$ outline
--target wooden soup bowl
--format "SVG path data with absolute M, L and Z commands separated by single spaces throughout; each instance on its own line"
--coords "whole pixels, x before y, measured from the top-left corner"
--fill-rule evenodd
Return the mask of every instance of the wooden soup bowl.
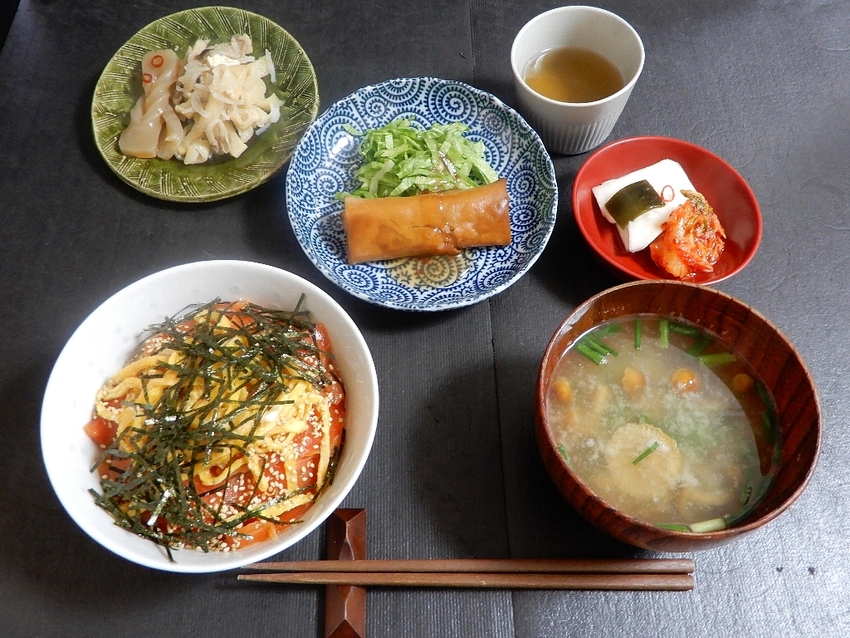
M 556 330 L 545 351 L 537 384 L 535 429 L 538 445 L 546 468 L 560 492 L 583 517 L 602 531 L 626 543 L 656 551 L 683 552 L 718 546 L 760 528 L 786 510 L 802 493 L 814 470 L 820 446 L 821 424 L 819 401 L 811 376 L 797 351 L 785 336 L 757 311 L 729 295 L 695 284 L 667 281 L 637 281 L 606 290 L 582 304 Z M 548 391 L 556 365 L 566 350 L 580 337 L 598 324 L 619 317 L 643 313 L 655 314 L 689 321 L 714 333 L 730 348 L 749 361 L 773 395 L 778 411 L 781 458 L 777 476 L 765 497 L 750 514 L 736 524 L 724 530 L 702 533 L 673 531 L 643 523 L 615 509 L 587 488 L 559 454 L 548 421 L 546 406 Z

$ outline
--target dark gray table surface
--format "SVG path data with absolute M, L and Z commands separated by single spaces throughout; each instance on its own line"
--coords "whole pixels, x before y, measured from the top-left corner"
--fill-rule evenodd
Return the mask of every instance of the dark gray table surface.
M 182 575 L 153 571 L 124 561 L 97 545 L 72 522 L 55 498 L 42 465 L 39 440 L 40 404 L 47 377 L 64 342 L 89 312 L 114 292 L 144 275 L 183 262 L 219 258 L 255 260 L 288 269 L 318 284 L 340 302 L 363 331 L 377 365 L 382 400 L 376 440 L 364 473 L 343 505 L 368 508 L 370 556 L 379 558 L 506 557 L 614 557 L 654 555 L 618 543 L 585 524 L 558 495 L 539 461 L 532 433 L 533 389 L 543 348 L 559 322 L 582 300 L 618 282 L 596 264 L 577 231 L 570 204 L 571 182 L 586 156 L 554 157 L 560 192 L 557 227 L 542 257 L 525 277 L 495 298 L 452 312 L 413 314 L 388 310 L 354 299 L 325 279 L 302 252 L 285 217 L 284 172 L 251 193 L 208 205 L 173 205 L 149 198 L 120 183 L 99 157 L 92 140 L 89 109 L 94 83 L 114 51 L 141 27 L 159 17 L 194 5 L 180 0 L 21 0 L 0 57 L 0 294 L 5 301 L 0 366 L 0 537 L 0 633 L 5 636 L 321 636 L 321 591 L 316 588 L 259 587 L 236 581 L 236 574 Z M 645 71 L 610 139 L 651 133 L 686 139 L 722 156 L 747 178 L 761 204 L 765 228 L 760 250 L 746 270 L 716 287 L 751 303 L 797 345 L 817 382 L 824 419 L 822 456 L 808 489 L 793 507 L 766 528 L 735 543 L 692 555 L 697 564 L 696 589 L 686 593 L 453 591 L 376 589 L 369 592 L 369 636 L 491 636 L 525 638 L 556 636 L 850 636 L 850 462 L 850 318 L 850 3 L 826 0 L 612 0 L 599 3 L 629 20 L 643 37 L 647 54 Z M 247 0 L 238 4 L 282 24 L 303 46 L 316 68 L 323 108 L 366 84 L 400 76 L 435 76 L 466 81 L 516 105 L 508 59 L 513 36 L 529 18 L 557 3 L 536 1 Z M 282 559 L 320 558 L 324 539 L 319 531 L 280 555 Z

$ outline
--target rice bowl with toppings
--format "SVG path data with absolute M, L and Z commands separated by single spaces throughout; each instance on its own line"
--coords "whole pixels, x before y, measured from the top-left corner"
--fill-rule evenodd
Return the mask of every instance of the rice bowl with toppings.
M 97 308 L 73 334 L 58 358 L 46 388 L 42 409 L 41 432 L 43 458 L 52 485 L 64 508 L 86 533 L 109 550 L 133 562 L 160 570 L 179 572 L 212 572 L 235 568 L 269 557 L 307 536 L 333 512 L 354 485 L 368 457 L 377 424 L 378 404 L 377 378 L 369 349 L 357 328 L 342 308 L 321 290 L 293 274 L 264 264 L 235 261 L 214 261 L 186 264 L 150 275 L 116 293 Z M 234 551 L 219 552 L 184 549 L 173 551 L 173 561 L 163 547 L 116 525 L 112 515 L 97 506 L 91 492 L 101 490 L 99 476 L 91 472 L 99 450 L 82 429 L 91 419 L 95 393 L 128 361 L 139 344 L 139 335 L 146 327 L 179 313 L 190 305 L 221 298 L 248 300 L 269 308 L 294 309 L 302 297 L 315 321 L 324 324 L 333 345 L 335 365 L 346 388 L 346 439 L 332 483 L 328 484 L 313 506 L 299 517 L 299 522 L 281 531 L 275 538 Z

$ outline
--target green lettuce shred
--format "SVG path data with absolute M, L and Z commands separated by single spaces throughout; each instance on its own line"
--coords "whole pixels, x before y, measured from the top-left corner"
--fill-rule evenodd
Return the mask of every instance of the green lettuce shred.
M 364 161 L 354 175 L 361 185 L 349 193 L 338 193 L 336 199 L 342 199 L 347 195 L 364 198 L 407 196 L 453 189 L 467 189 L 491 183 L 498 179 L 498 175 L 484 158 L 485 147 L 482 141 L 474 142 L 462 136 L 470 129 L 460 121 L 448 124 L 437 123 L 424 130 L 413 125 L 412 119 L 398 119 L 382 127 L 361 133 L 349 125 L 344 128 L 348 133 L 360 138 L 359 152 Z

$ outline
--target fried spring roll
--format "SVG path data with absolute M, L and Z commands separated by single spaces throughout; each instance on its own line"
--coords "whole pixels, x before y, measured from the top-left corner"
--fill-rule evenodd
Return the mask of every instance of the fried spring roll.
M 346 197 L 343 219 L 348 245 L 348 262 L 353 263 L 413 256 L 457 255 L 462 248 L 493 245 L 508 245 L 511 240 L 508 198 L 505 179 L 501 179 L 491 184 L 465 190 L 455 190 L 411 196 L 370 199 Z

